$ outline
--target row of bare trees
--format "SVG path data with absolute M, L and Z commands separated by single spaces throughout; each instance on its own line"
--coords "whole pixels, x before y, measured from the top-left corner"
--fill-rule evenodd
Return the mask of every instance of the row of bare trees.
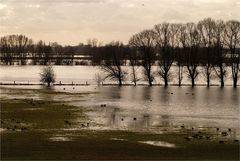
M 13 65 L 15 60 L 15 62 L 19 60 L 20 61 L 19 65 L 27 65 L 28 62 L 27 62 L 30 57 L 31 59 L 31 65 L 45 65 L 49 64 L 53 62 L 56 65 L 69 65 L 73 63 L 74 56 L 80 53 L 83 55 L 88 55 L 91 53 L 90 50 L 93 50 L 93 46 L 90 45 L 92 44 L 83 45 L 85 44 L 80 44 L 77 46 L 63 46 L 55 42 L 53 43 L 47 43 L 47 44 L 43 41 L 41 40 L 36 43 L 33 42 L 33 40 L 23 35 L 9 35 L 1 37 L 0 42 L 0 52 L 1 60 L 2 64 L 11 65 Z
M 237 84 L 240 70 L 239 64 L 240 58 L 240 22 L 234 20 L 225 22 L 221 20 L 214 20 L 209 17 L 197 23 L 176 24 L 174 23 L 163 23 L 156 25 L 151 29 L 142 31 L 132 36 L 129 41 L 129 45 L 124 45 L 119 42 L 114 42 L 104 45 L 95 39 L 90 39 L 87 44 L 80 44 L 77 46 L 63 46 L 56 43 L 45 44 L 42 40 L 34 45 L 33 40 L 22 35 L 11 35 L 1 37 L 0 48 L 1 61 L 12 66 L 15 57 L 17 57 L 21 65 L 25 65 L 29 56 L 32 58 L 31 64 L 35 65 L 38 64 L 45 65 L 53 62 L 57 65 L 67 65 L 72 64 L 76 55 L 88 55 L 93 65 L 101 65 L 102 70 L 106 73 L 106 77 L 118 81 L 121 86 L 126 74 L 122 67 L 124 65 L 130 65 L 132 72 L 131 71 L 132 82 L 136 85 L 139 79 L 139 67 L 141 66 L 143 77 L 142 79 L 146 80 L 151 87 L 157 74 L 164 82 L 167 87 L 170 79 L 174 76 L 171 72 L 173 64 L 177 66 L 178 70 L 173 73 L 178 73 L 178 83 L 181 87 L 183 78 L 184 68 L 187 68 L 187 74 L 191 82 L 192 86 L 195 86 L 195 82 L 199 74 L 202 67 L 204 68 L 203 74 L 206 78 L 207 86 L 211 86 L 211 81 L 214 74 L 218 77 L 223 88 L 227 73 L 227 67 L 231 67 L 231 73 L 233 81 L 233 86 L 237 88 Z M 153 66 L 158 66 L 158 71 L 153 71 Z
M 221 20 L 216 21 L 210 18 L 208 18 L 196 23 L 177 24 L 171 23 L 164 23 L 155 25 L 153 29 L 143 31 L 132 36 L 129 41 L 128 59 L 130 60 L 130 64 L 132 69 L 133 81 L 136 86 L 137 79 L 136 68 L 140 63 L 143 70 L 144 79 L 148 82 L 149 86 L 153 85 L 154 78 L 156 74 L 153 70 L 153 65 L 158 65 L 158 74 L 164 82 L 165 86 L 168 86 L 169 79 L 172 77 L 171 68 L 175 61 L 178 67 L 178 83 L 180 87 L 183 79 L 183 68 L 186 67 L 188 76 L 193 87 L 195 86 L 195 81 L 199 74 L 199 66 L 204 67 L 204 75 L 206 78 L 208 87 L 210 86 L 213 73 L 215 73 L 219 79 L 222 87 L 224 87 L 224 82 L 227 72 L 227 66 L 231 66 L 232 72 L 233 86 L 237 88 L 237 84 L 240 70 L 239 66 L 240 54 L 240 21 L 231 21 L 225 22 Z M 122 80 L 124 77 L 124 73 L 121 67 L 123 59 L 122 48 L 120 43 L 113 43 L 109 45 L 112 49 L 110 52 L 112 56 L 111 59 L 112 63 L 103 63 L 102 68 L 107 74 L 107 77 L 118 80 L 120 87 L 122 84 Z
M 2 37 L 1 36 L 0 44 L 1 54 L 1 58 L 4 63 L 4 64 L 13 65 L 14 61 L 14 57 L 20 59 L 20 64 L 22 65 L 26 65 L 27 63 L 27 58 L 30 54 L 33 58 L 43 58 L 41 59 L 33 59 L 33 65 L 35 65 L 39 60 L 40 64 L 42 64 L 46 65 L 49 60 L 50 53 L 52 52 L 52 49 L 50 45 L 46 45 L 43 41 L 40 41 L 36 44 L 33 43 L 33 40 L 23 35 L 10 35 Z

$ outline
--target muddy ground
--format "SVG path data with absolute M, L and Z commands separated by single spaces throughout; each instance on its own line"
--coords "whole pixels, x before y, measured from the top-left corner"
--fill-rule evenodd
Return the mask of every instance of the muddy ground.
M 13 89 L 1 87 L 1 160 L 239 160 L 239 142 L 234 133 L 234 129 L 223 130 L 219 129 L 189 129 L 181 126 L 178 131 L 169 131 L 163 128 L 163 133 L 141 132 L 136 132 L 125 130 L 92 130 L 90 125 L 95 123 L 89 119 L 85 113 L 85 107 L 80 107 L 70 106 L 66 100 L 62 99 L 52 99 L 55 98 L 61 98 L 69 95 L 73 95 L 83 100 L 85 95 L 90 93 L 80 93 L 74 94 L 61 92 L 45 89 Z

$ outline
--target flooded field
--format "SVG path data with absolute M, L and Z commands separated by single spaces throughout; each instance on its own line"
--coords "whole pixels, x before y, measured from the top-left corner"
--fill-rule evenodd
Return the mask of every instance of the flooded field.
M 239 89 L 234 89 L 230 87 L 223 88 L 215 87 L 208 88 L 204 87 L 197 87 L 193 89 L 189 87 L 171 87 L 167 88 L 161 87 L 102 87 L 88 86 L 84 87 L 66 86 L 60 86 L 49 89 L 43 88 L 39 86 L 1 86 L 1 131 L 2 149 L 1 157 L 4 159 L 69 159 L 119 159 L 123 157 L 123 159 L 192 159 L 196 160 L 209 159 L 233 160 L 239 157 L 239 141 L 240 137 L 239 120 Z M 72 150 L 62 151 L 70 146 Z M 40 153 L 46 153 L 45 158 Z M 62 152 L 64 155 L 59 156 Z M 119 153 L 124 155 L 118 156 Z M 25 147 L 21 148 L 23 144 Z
M 95 76 L 96 74 L 100 74 L 103 78 L 104 74 L 101 70 L 99 66 L 53 66 L 54 71 L 56 75 L 56 83 L 59 83 L 61 80 L 61 83 L 69 84 L 73 83 L 78 84 L 85 84 L 86 82 L 91 85 L 96 85 Z M 0 83 L 13 83 L 14 81 L 17 83 L 24 83 L 39 84 L 39 80 L 40 78 L 39 74 L 44 66 L 1 66 L 0 71 Z M 197 67 L 200 73 L 197 79 L 196 78 L 196 83 L 200 85 L 206 85 L 206 78 L 203 73 L 204 67 Z M 171 69 L 172 78 L 169 83 L 172 84 L 178 84 L 178 77 L 177 73 L 178 69 L 175 65 Z M 123 70 L 127 73 L 124 83 L 133 84 L 130 80 L 131 80 L 131 68 L 124 65 Z M 225 82 L 226 85 L 232 85 L 231 67 L 228 67 Z M 137 76 L 142 79 L 137 83 L 147 85 L 147 82 L 143 80 L 142 72 L 142 68 L 138 67 L 136 70 Z M 182 83 L 186 85 L 192 84 L 188 78 L 187 74 L 187 70 L 188 69 L 184 68 L 183 72 L 183 78 Z M 219 85 L 219 81 L 217 77 L 213 71 L 213 76 L 211 82 L 212 85 Z M 164 84 L 160 77 L 157 73 L 153 83 L 156 84 Z M 157 66 L 153 66 L 153 72 L 159 70 Z M 105 80 L 104 83 L 116 83 L 109 80 Z M 21 75 L 17 74 L 21 72 Z

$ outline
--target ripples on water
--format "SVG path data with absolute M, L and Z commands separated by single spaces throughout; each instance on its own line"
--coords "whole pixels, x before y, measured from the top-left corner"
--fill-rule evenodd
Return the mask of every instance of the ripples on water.
M 25 93 L 26 95 L 22 95 L 23 99 L 27 94 L 30 98 L 48 100 L 61 100 L 67 101 L 68 104 L 76 106 L 76 110 L 69 112 L 74 112 L 78 116 L 78 108 L 79 106 L 79 114 L 81 114 L 80 109 L 84 108 L 84 111 L 90 120 L 88 125 L 83 125 L 82 120 L 78 119 L 78 117 L 73 118 L 77 124 L 77 127 L 72 128 L 85 128 L 95 130 L 106 130 L 110 129 L 138 131 L 147 131 L 160 133 L 163 131 L 178 131 L 182 129 L 181 126 L 187 129 L 209 129 L 219 127 L 223 129 L 233 128 L 239 131 L 239 89 L 234 89 L 231 87 L 226 87 L 222 89 L 218 87 L 210 87 L 212 88 L 200 87 L 193 88 L 187 87 L 170 87 L 166 88 L 162 87 L 100 87 L 91 86 L 85 87 L 58 86 L 53 89 L 54 91 L 76 93 L 72 95 L 65 95 L 64 93 L 60 95 L 52 95 Z M 1 97 L 8 97 L 15 98 L 14 94 L 9 95 L 3 91 Z M 78 93 L 86 93 L 86 95 L 78 95 Z M 39 88 L 39 86 L 33 86 L 30 88 Z

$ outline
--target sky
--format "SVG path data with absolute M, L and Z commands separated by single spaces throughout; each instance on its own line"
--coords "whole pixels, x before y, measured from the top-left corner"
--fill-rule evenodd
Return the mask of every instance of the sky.
M 118 40 L 127 43 L 130 37 L 134 34 L 146 29 L 150 29 L 156 24 L 164 22 L 174 22 L 178 23 L 183 22 L 196 22 L 205 18 L 210 17 L 215 19 L 232 20 L 240 20 L 240 0 L 0 0 L 0 36 L 11 34 L 23 34 L 34 40 L 34 41 L 43 40 L 47 42 L 57 42 L 63 45 L 76 45 L 80 43 L 86 43 L 89 38 L 95 38 L 104 43 L 108 43 L 114 40 Z

